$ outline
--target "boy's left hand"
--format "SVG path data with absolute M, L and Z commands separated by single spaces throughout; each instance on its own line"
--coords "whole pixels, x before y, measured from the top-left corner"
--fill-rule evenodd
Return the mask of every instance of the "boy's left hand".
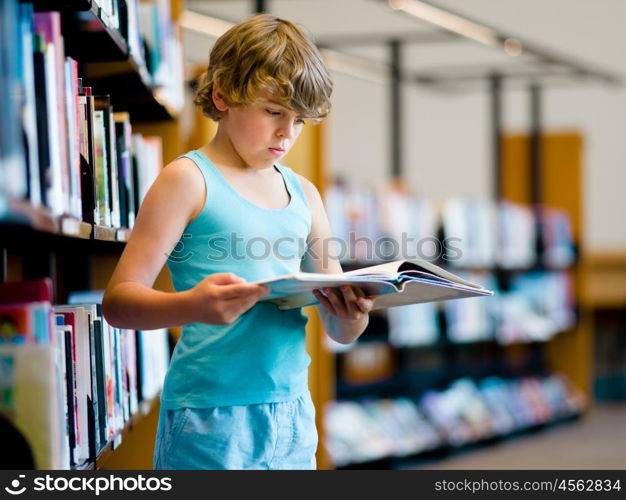
M 377 297 L 366 297 L 360 288 L 353 289 L 353 287 L 347 286 L 332 288 L 324 288 L 323 293 L 319 290 L 314 290 L 313 293 L 323 307 L 331 314 L 340 318 L 350 320 L 359 320 L 368 315 L 372 308 Z

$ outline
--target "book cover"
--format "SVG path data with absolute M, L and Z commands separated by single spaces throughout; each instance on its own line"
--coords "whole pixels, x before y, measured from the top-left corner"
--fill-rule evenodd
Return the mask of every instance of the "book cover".
M 53 171 L 53 202 L 50 207 L 54 214 L 70 213 L 70 172 L 67 118 L 65 93 L 64 48 L 64 42 L 61 32 L 61 20 L 59 12 L 37 12 L 33 15 L 35 31 L 43 36 L 46 47 L 46 71 L 47 85 L 50 90 L 48 102 L 48 118 L 54 126 L 50 127 Z
M 0 373 L 2 373 L 0 388 L 0 393 L 8 394 L 1 411 L 23 435 L 31 448 L 37 469 L 60 469 L 62 465 L 62 430 L 64 419 L 59 403 L 61 395 L 56 374 L 56 345 L 30 345 L 0 345 Z
M 34 27 L 33 22 L 33 4 L 20 4 L 20 20 L 21 42 L 17 45 L 21 53 L 21 73 L 24 96 L 23 109 L 24 131 L 28 156 L 28 197 L 32 206 L 41 206 L 41 193 L 38 154 L 38 141 L 36 107 L 35 84 L 33 52 L 34 43 L 33 38 Z
M 37 155 L 37 160 L 39 167 L 40 190 L 39 197 L 42 204 L 49 206 L 48 194 L 51 189 L 52 167 L 51 163 L 50 142 L 50 133 L 48 129 L 47 109 L 48 109 L 49 90 L 46 85 L 45 50 L 42 35 L 35 35 L 33 39 L 34 46 L 33 59 L 35 94 L 35 110 L 37 129 L 37 140 L 38 146 Z
M 72 328 L 74 347 L 76 358 L 76 394 L 78 422 L 78 431 L 76 439 L 77 443 L 77 450 L 76 463 L 81 464 L 89 459 L 88 424 L 88 401 L 91 397 L 91 387 L 90 378 L 91 374 L 90 365 L 89 340 L 89 329 L 87 312 L 84 308 L 76 306 L 54 306 L 56 314 L 64 316 L 65 324 Z

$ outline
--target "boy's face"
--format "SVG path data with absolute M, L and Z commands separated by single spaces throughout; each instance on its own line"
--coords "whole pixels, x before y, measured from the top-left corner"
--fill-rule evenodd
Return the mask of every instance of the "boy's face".
M 267 168 L 287 154 L 301 132 L 304 124 L 303 118 L 294 112 L 273 101 L 268 96 L 263 96 L 256 104 L 238 109 L 230 108 L 224 113 L 221 121 L 226 130 L 236 152 L 246 165 L 255 168 Z

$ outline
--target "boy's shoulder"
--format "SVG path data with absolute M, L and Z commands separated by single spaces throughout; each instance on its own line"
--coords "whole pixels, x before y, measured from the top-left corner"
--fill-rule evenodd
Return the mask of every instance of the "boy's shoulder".
M 199 169 L 193 161 L 187 157 L 181 156 L 166 164 L 161 171 L 156 181 L 161 185 L 163 189 L 190 203 L 194 214 L 198 214 L 204 204 L 206 193 L 204 177 Z
M 161 175 L 169 178 L 172 180 L 177 180 L 181 182 L 194 182 L 202 181 L 203 177 L 201 172 L 193 160 L 185 156 L 181 156 L 166 164 L 163 168 Z

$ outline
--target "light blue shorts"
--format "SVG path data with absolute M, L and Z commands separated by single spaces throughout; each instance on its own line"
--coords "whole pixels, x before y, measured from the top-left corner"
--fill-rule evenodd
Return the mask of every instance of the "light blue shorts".
M 154 469 L 262 469 L 316 469 L 315 455 L 318 439 L 315 423 L 315 409 L 308 392 L 297 399 L 285 402 L 250 405 L 203 408 L 161 409 L 154 452 Z

